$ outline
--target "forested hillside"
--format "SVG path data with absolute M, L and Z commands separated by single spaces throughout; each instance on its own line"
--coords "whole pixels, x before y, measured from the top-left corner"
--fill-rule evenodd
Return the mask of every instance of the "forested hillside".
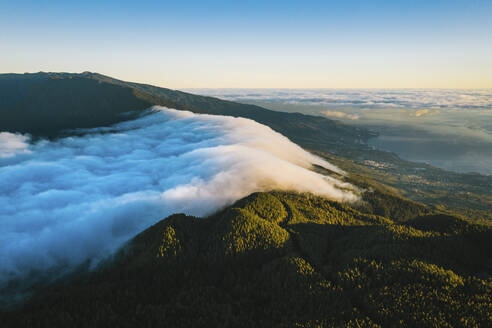
M 113 258 L 100 265 L 94 274 L 84 275 L 65 280 L 37 295 L 24 307 L 2 315 L 3 327 L 154 327 L 158 326 L 175 327 L 253 327 L 291 327 L 340 326 L 359 327 L 396 326 L 429 327 L 486 326 L 492 322 L 492 261 L 492 227 L 470 222 L 462 218 L 436 213 L 429 213 L 411 218 L 410 212 L 388 217 L 373 215 L 371 208 L 390 206 L 385 211 L 389 214 L 395 200 L 384 201 L 384 193 L 376 203 L 368 199 L 368 205 L 358 210 L 317 196 L 284 192 L 255 193 L 211 217 L 203 219 L 177 214 L 159 222 L 137 236 Z

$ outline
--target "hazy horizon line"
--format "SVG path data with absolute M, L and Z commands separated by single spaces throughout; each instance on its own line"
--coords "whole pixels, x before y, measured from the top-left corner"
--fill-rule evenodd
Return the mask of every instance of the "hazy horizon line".
M 11 72 L 0 72 L 0 75 L 7 74 L 16 74 L 20 75 L 27 74 L 36 74 L 40 73 L 51 74 L 85 74 L 83 73 L 97 74 L 123 81 L 142 84 L 146 84 L 163 88 L 178 90 L 220 89 L 240 90 L 252 90 L 256 89 L 269 90 L 492 90 L 492 86 L 488 87 L 464 87 L 460 88 L 444 87 L 377 87 L 308 87 L 256 87 L 252 86 L 244 87 L 218 86 L 210 87 L 190 87 L 186 86 L 182 87 L 166 86 L 165 84 L 151 81 L 144 81 L 137 79 L 131 79 L 115 77 L 114 75 L 89 70 L 77 71 L 45 71 L 41 70 L 39 71 Z

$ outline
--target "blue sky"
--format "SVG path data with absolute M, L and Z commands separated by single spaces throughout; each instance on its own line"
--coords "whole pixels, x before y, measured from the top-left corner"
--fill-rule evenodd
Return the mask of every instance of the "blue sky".
M 0 72 L 67 71 L 95 71 L 123 79 L 154 84 L 173 88 L 212 87 L 365 88 L 403 88 L 407 87 L 474 88 L 492 87 L 492 0 L 470 1 L 184 1 L 0 1 Z

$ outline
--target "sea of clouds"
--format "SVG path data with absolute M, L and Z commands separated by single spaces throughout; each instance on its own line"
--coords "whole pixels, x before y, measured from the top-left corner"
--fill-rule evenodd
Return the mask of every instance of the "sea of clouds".
M 369 108 L 402 108 L 425 109 L 492 109 L 492 89 L 465 89 L 461 90 L 451 89 L 188 89 L 193 93 L 217 97 L 228 100 L 239 101 L 256 101 L 303 105 L 343 106 Z
M 69 137 L 53 141 L 39 141 L 30 145 L 28 136 L 9 133 L 0 133 L 0 285 L 12 279 L 21 278 L 34 270 L 44 272 L 60 266 L 72 267 L 88 260 L 95 263 L 111 254 L 125 242 L 160 219 L 177 212 L 198 216 L 205 216 L 253 192 L 277 189 L 311 192 L 342 201 L 356 201 L 357 197 L 352 186 L 334 178 L 318 174 L 309 169 L 315 164 L 343 174 L 337 167 L 309 153 L 268 127 L 247 119 L 221 116 L 201 115 L 154 106 L 148 114 L 140 118 L 110 127 L 86 130 L 82 136 Z
M 482 174 L 492 175 L 492 89 L 355 89 L 193 89 L 192 92 L 230 100 L 257 104 L 273 110 L 301 113 L 320 116 L 342 121 L 349 124 L 365 127 L 378 132 L 379 136 L 368 141 L 370 145 L 383 150 L 391 151 L 408 160 L 427 163 L 445 169 L 460 172 L 478 172 Z

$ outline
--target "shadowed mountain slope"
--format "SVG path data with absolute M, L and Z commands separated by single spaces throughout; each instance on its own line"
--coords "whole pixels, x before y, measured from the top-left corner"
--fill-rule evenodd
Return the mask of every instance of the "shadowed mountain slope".
M 97 272 L 60 283 L 39 294 L 22 308 L 2 315 L 3 326 L 49 327 L 153 327 L 157 326 L 184 327 L 204 326 L 223 327 L 281 326 L 285 327 L 344 326 L 354 327 L 401 326 L 423 327 L 438 326 L 484 326 L 491 321 L 492 305 L 492 265 L 489 254 L 492 250 L 492 226 L 472 223 L 460 218 L 442 215 L 398 221 L 368 213 L 363 213 L 344 205 L 313 195 L 282 192 L 255 193 L 209 218 L 201 219 L 178 214 L 161 221 L 138 235 L 112 259 L 101 265 Z
M 356 145 L 374 135 L 367 130 L 349 126 L 325 118 L 295 113 L 285 113 L 268 110 L 258 106 L 243 104 L 142 84 L 121 81 L 100 74 L 87 72 L 79 74 L 65 73 L 40 73 L 30 74 L 0 74 L 0 131 L 29 133 L 35 136 L 54 137 L 59 136 L 62 131 L 68 129 L 105 126 L 133 118 L 141 112 L 153 105 L 158 105 L 205 114 L 225 115 L 249 118 L 266 125 L 304 146 L 322 150 L 329 145 L 338 146 L 342 143 L 346 146 L 351 144 Z

